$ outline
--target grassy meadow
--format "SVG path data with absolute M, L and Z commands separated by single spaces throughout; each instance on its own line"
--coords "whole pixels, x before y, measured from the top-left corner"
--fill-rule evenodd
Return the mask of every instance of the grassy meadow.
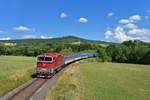
M 63 75 L 59 80 L 55 87 L 51 90 L 48 92 L 46 100 L 150 100 L 150 65 L 127 64 L 117 63 L 98 63 L 94 61 L 91 64 L 88 60 L 82 61 L 84 62 L 77 63 L 72 66 L 71 66 L 65 71 Z
M 35 57 L 30 57 L 14 56 L 0 56 L 0 96 L 2 96 L 9 91 L 10 91 L 15 88 L 22 84 L 31 79 L 33 74 L 35 73 L 35 69 L 36 63 Z

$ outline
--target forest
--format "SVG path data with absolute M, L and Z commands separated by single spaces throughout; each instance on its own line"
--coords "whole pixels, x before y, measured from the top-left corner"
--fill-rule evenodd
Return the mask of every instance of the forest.
M 131 41 L 126 41 L 120 44 L 116 45 L 110 45 L 105 48 L 101 48 L 97 50 L 99 58 L 98 60 L 103 62 L 108 61 L 116 62 L 125 63 L 129 63 L 144 64 L 150 64 L 150 43 L 146 43 L 138 40 L 133 41 L 129 40 Z

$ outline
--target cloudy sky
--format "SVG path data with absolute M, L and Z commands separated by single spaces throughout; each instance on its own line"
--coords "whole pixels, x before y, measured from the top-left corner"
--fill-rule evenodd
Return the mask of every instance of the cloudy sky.
M 83 38 L 94 40 L 99 40 L 115 42 L 122 42 L 128 40 L 132 40 L 139 39 L 143 41 L 150 42 L 150 0 L 0 0 L 0 40 L 20 39 L 33 38 L 42 38 L 42 39 L 58 37 L 72 35 L 77 36 Z

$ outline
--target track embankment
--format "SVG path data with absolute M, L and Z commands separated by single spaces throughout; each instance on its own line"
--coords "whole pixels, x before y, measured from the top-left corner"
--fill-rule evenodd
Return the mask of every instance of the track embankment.
M 37 79 L 34 81 L 26 87 L 25 88 L 21 90 L 17 93 L 8 99 L 11 100 L 26 100 L 30 99 L 33 95 L 42 85 L 48 81 L 48 79 Z

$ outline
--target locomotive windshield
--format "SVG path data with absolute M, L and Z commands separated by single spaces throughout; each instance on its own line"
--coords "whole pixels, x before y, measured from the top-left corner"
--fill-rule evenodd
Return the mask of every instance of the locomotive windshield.
M 53 58 L 51 57 L 45 57 L 41 56 L 40 58 L 39 56 L 37 60 L 40 61 L 52 62 L 53 60 Z

